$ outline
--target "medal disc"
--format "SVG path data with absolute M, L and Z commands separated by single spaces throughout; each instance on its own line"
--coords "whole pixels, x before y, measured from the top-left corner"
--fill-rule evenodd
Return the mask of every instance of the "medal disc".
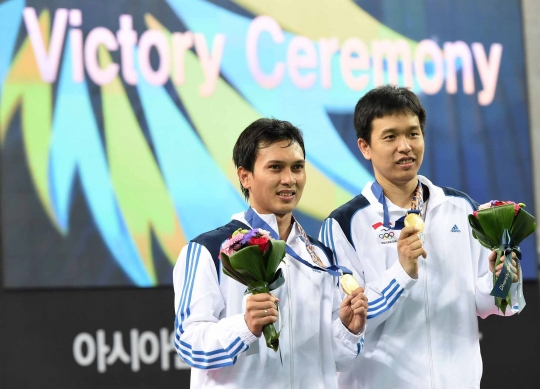
M 340 283 L 341 287 L 346 294 L 348 295 L 352 293 L 353 291 L 359 287 L 359 285 L 355 278 L 350 274 L 345 274 L 340 277 Z
M 404 220 L 404 224 L 406 227 L 409 226 L 413 226 L 417 228 L 419 230 L 418 233 L 422 233 L 424 229 L 424 222 L 418 213 L 408 213 L 405 218 Z

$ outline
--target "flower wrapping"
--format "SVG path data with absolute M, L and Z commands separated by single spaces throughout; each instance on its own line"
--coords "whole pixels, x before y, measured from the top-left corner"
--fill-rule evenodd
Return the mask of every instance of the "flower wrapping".
M 286 250 L 286 245 L 284 241 L 271 239 L 269 232 L 258 228 L 248 230 L 238 228 L 222 246 L 219 257 L 222 263 L 224 274 L 247 286 L 247 292 L 254 294 L 268 293 L 272 290 L 276 289 L 284 283 L 284 278 L 281 270 L 278 266 L 285 256 Z M 267 346 L 277 352 L 279 347 L 279 336 L 273 324 L 269 324 L 263 327 L 263 332 Z
M 495 268 L 501 263 L 501 259 L 504 255 L 504 265 L 499 277 L 493 276 L 494 286 L 490 294 L 495 297 L 495 305 L 505 314 L 508 305 L 512 306 L 510 290 L 514 274 L 511 267 L 512 259 L 512 252 L 516 252 L 518 273 L 518 298 L 519 312 L 525 307 L 525 302 L 522 289 L 522 277 L 520 264 L 521 254 L 519 244 L 527 237 L 535 231 L 536 225 L 535 218 L 523 209 L 525 205 L 517 202 L 493 200 L 488 203 L 482 205 L 467 218 L 472 229 L 472 235 L 485 247 L 491 250 L 495 250 L 497 254 Z

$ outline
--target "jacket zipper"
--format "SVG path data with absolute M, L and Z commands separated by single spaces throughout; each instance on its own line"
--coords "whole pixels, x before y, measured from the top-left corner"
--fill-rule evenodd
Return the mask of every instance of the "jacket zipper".
M 428 351 L 429 367 L 431 384 L 431 388 L 434 389 L 436 388 L 435 384 L 433 367 L 433 363 L 431 341 L 430 325 L 429 306 L 428 286 L 427 282 L 428 280 L 427 269 L 427 263 L 426 259 L 422 259 L 419 263 L 423 263 L 424 271 L 423 270 L 424 276 L 424 291 L 425 311 L 426 325 L 427 339 Z
M 291 389 L 294 388 L 294 365 L 293 342 L 293 337 L 292 314 L 292 300 L 290 283 L 289 282 L 287 289 L 289 309 L 289 339 L 290 355 L 291 365 L 290 369 L 291 373 Z M 286 257 L 285 261 L 287 270 L 287 275 L 286 279 L 290 279 L 290 261 Z

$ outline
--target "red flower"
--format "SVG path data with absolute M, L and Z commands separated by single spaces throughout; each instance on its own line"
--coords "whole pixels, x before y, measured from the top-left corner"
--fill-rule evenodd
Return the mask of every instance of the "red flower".
M 263 253 L 267 250 L 269 245 L 268 240 L 267 238 L 263 237 L 261 238 L 251 238 L 249 242 L 249 245 L 252 246 L 258 245 L 261 252 L 262 253 Z

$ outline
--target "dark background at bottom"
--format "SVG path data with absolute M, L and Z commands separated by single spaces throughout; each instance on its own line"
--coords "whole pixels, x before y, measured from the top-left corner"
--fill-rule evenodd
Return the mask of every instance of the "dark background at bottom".
M 164 387 L 189 388 L 189 370 L 176 370 L 162 371 L 159 362 L 153 365 L 141 365 L 140 372 L 132 372 L 129 366 L 119 362 L 109 367 L 105 373 L 98 373 L 95 362 L 87 367 L 81 367 L 75 361 L 72 354 L 73 340 L 78 333 L 87 332 L 95 335 L 96 330 L 104 329 L 109 337 L 115 330 L 128 334 L 133 327 L 143 331 L 149 330 L 158 333 L 163 326 L 172 331 L 174 318 L 173 301 L 173 292 L 171 288 L 152 289 L 128 289 L 12 291 L 4 290 L 0 292 L 0 389 L 21 388 L 160 388 Z M 480 321 L 480 327 L 483 337 L 481 343 L 484 366 L 482 388 L 495 388 L 518 387 L 523 389 L 540 388 L 540 327 L 540 296 L 537 283 L 527 282 L 524 287 L 528 305 L 521 315 L 512 318 L 492 317 Z

